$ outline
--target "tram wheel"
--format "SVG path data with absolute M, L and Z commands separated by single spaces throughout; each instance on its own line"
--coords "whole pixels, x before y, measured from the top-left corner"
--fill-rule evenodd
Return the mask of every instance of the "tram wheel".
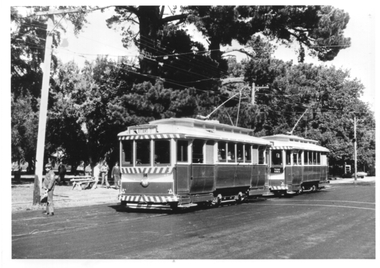
M 217 207 L 221 205 L 222 195 L 220 194 L 217 195 L 219 196 L 216 196 L 212 202 L 213 205 Z
M 302 194 L 304 190 L 304 188 L 305 187 L 301 186 L 297 193 L 298 194 Z
M 243 195 L 240 191 L 239 193 L 236 197 L 235 200 L 237 204 L 239 204 L 243 202 Z

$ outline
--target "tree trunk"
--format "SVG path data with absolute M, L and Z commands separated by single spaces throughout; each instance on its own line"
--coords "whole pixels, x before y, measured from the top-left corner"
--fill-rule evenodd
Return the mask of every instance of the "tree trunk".
M 153 56 L 159 54 L 157 52 L 158 48 L 157 43 L 158 32 L 161 27 L 161 23 L 159 10 L 159 6 L 140 6 L 139 9 L 138 16 L 140 24 L 140 68 L 142 73 L 147 74 L 153 75 L 157 75 L 158 71 L 158 63 Z

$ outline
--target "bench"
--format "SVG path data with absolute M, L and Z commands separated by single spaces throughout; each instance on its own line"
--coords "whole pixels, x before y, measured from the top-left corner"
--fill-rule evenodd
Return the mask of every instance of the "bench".
M 72 182 L 73 188 L 71 189 L 76 189 L 81 190 L 90 189 L 94 183 L 95 181 L 95 179 L 91 176 L 75 176 L 75 178 L 69 180 Z

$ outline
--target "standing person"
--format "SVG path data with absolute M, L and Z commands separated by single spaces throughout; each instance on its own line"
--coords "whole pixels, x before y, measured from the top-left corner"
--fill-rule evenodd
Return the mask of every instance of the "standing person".
M 22 168 L 20 164 L 20 161 L 16 161 L 18 162 L 15 162 L 14 169 L 14 178 L 16 183 L 21 183 L 21 174 Z
M 66 168 L 64 164 L 61 162 L 63 161 L 61 161 L 58 167 L 59 181 L 60 186 L 61 184 L 65 184 L 65 180 Z
M 92 189 L 92 190 L 97 188 L 97 185 L 99 181 L 99 177 L 100 173 L 101 164 L 99 161 L 94 168 L 93 176 L 94 176 L 95 181 L 91 189 Z
M 85 166 L 84 161 L 81 161 L 76 170 L 77 174 L 77 175 L 81 175 L 81 176 L 85 175 Z
M 117 161 L 112 169 L 111 174 L 111 176 L 114 180 L 114 185 L 115 189 L 119 189 L 121 185 L 120 186 L 121 173 L 120 168 L 118 164 L 118 162 Z
M 47 163 L 45 167 L 46 173 L 45 178 L 43 182 L 42 188 L 46 191 L 48 196 L 47 199 L 46 211 L 47 212 L 43 213 L 49 216 L 53 216 L 54 214 L 54 208 L 53 195 L 55 183 L 55 174 L 50 163 Z
M 101 185 L 104 185 L 105 182 L 107 189 L 110 187 L 108 180 L 108 175 L 109 167 L 105 160 L 101 168 L 101 172 L 102 180 Z

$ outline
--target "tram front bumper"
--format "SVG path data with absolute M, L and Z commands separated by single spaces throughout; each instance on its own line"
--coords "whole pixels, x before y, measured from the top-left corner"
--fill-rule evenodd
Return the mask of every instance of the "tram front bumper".
M 136 195 L 120 194 L 118 198 L 120 202 L 135 203 L 146 203 L 161 204 L 176 203 L 180 200 L 177 196 L 173 195 L 168 195 L 164 196 L 158 195 L 148 195 L 142 194 Z

